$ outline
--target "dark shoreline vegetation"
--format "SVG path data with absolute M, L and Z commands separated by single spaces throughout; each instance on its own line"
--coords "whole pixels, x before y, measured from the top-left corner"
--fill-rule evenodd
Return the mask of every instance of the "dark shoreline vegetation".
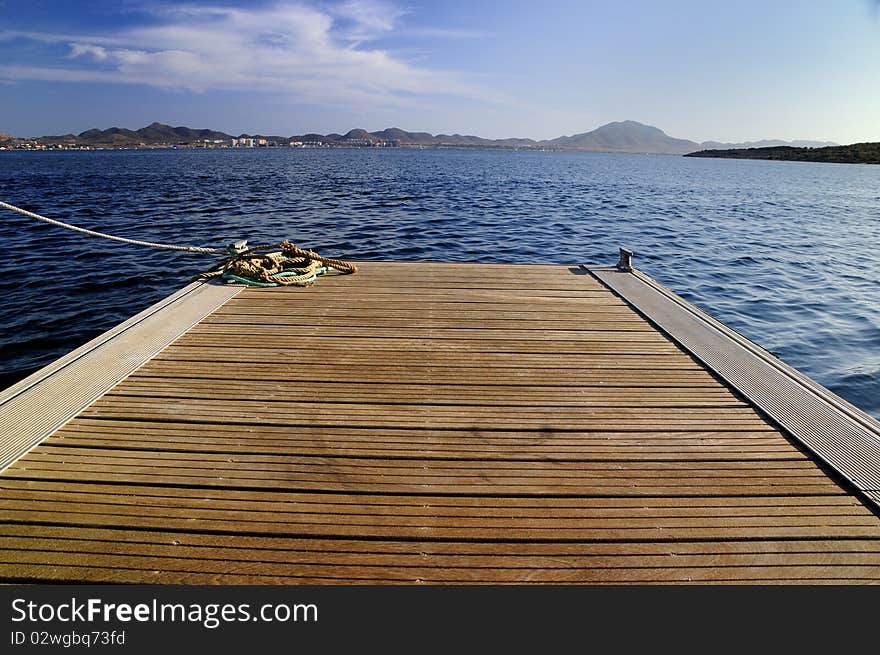
M 782 146 L 774 147 L 719 150 L 706 150 L 685 154 L 686 157 L 731 158 L 788 161 L 871 164 L 880 164 L 880 142 L 867 142 L 848 145 L 814 148 Z

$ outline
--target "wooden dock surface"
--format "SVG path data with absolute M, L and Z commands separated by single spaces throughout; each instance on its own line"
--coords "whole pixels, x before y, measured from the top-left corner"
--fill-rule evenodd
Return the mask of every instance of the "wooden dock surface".
M 309 288 L 244 289 L 0 474 L 0 579 L 7 581 L 66 581 L 174 583 L 768 583 L 875 582 L 880 580 L 880 517 L 748 404 L 582 268 L 545 265 L 363 263 L 358 275 L 325 277 Z

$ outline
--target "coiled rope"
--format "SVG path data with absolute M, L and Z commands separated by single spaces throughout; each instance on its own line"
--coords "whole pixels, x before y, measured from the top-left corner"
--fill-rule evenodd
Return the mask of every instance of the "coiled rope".
M 319 276 L 332 270 L 352 274 L 357 272 L 357 266 L 344 260 L 324 257 L 310 250 L 303 249 L 286 240 L 278 244 L 246 248 L 246 241 L 238 242 L 224 249 L 159 243 L 121 237 L 83 228 L 37 214 L 0 200 L 1 207 L 44 222 L 88 235 L 138 246 L 203 254 L 227 255 L 207 272 L 194 276 L 192 280 L 206 280 L 218 277 L 228 282 L 266 287 L 279 286 L 309 286 Z M 281 248 L 278 252 L 264 252 Z
M 204 280 L 219 277 L 228 282 L 266 287 L 277 286 L 307 286 L 312 284 L 318 276 L 334 270 L 344 273 L 352 274 L 357 272 L 357 268 L 353 263 L 343 260 L 324 257 L 313 251 L 303 249 L 286 240 L 278 244 L 260 246 L 231 254 L 206 272 L 196 276 L 192 280 Z M 263 252 L 280 248 L 279 252 Z

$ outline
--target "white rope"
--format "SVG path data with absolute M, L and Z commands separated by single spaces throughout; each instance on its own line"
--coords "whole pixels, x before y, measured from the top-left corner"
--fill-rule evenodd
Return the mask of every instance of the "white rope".
M 139 246 L 206 254 L 225 254 L 223 250 L 214 248 L 174 245 L 130 239 L 111 235 L 83 228 L 45 217 L 7 203 L 0 201 L 0 206 L 23 215 L 54 225 L 89 235 Z

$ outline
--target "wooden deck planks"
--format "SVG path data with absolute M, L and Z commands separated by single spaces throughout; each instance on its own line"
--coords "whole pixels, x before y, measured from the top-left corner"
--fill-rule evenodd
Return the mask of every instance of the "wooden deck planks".
M 0 579 L 22 581 L 221 583 L 687 583 L 874 582 L 880 579 L 880 518 L 701 365 L 580 268 L 538 265 L 364 263 L 358 275 L 323 278 L 309 289 L 247 289 L 226 303 L 0 475 Z

